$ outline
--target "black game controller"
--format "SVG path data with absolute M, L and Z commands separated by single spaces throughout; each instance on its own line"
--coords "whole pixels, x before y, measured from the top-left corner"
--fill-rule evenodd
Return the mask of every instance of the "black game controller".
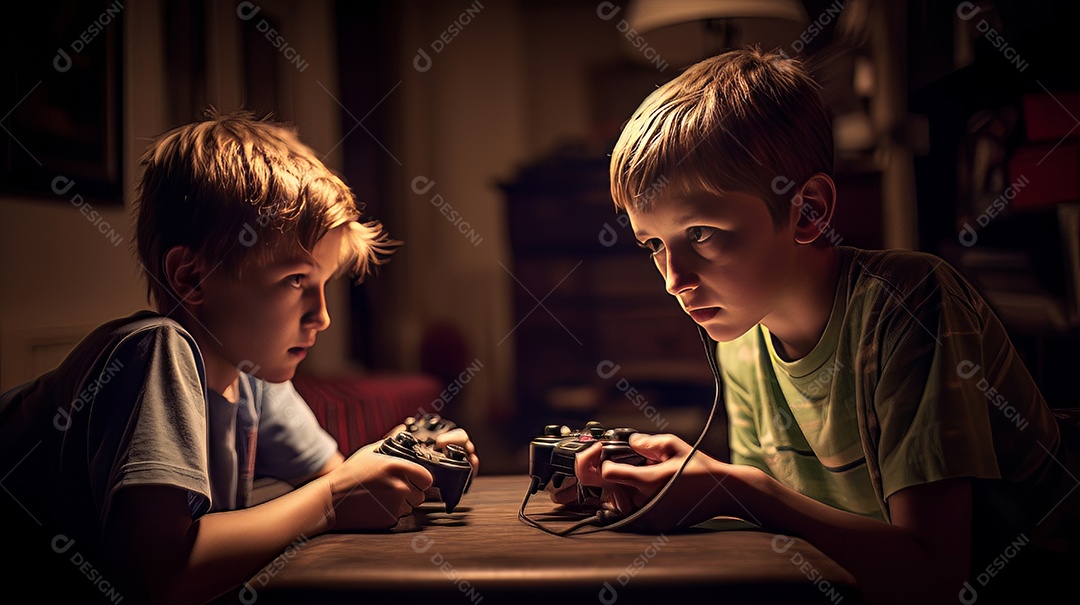
M 419 417 L 408 417 L 403 423 L 407 431 L 413 435 L 417 442 L 426 445 L 434 445 L 437 437 L 456 428 L 456 424 L 436 414 L 426 414 Z
M 598 443 L 602 449 L 601 462 L 608 460 L 639 466 L 646 463 L 646 459 L 632 450 L 628 443 L 628 437 L 637 431 L 630 428 L 617 428 L 604 430 L 599 422 L 591 421 L 580 431 L 573 431 L 566 426 L 546 425 L 543 435 L 533 439 L 530 445 L 530 475 L 534 480 L 529 490 L 530 495 L 546 488 L 549 483 L 558 489 L 567 478 L 575 477 L 575 461 L 578 453 Z M 597 504 L 600 493 L 598 488 L 578 484 L 578 504 Z
M 378 453 L 398 457 L 419 464 L 431 473 L 433 480 L 432 488 L 437 488 L 441 499 L 445 504 L 446 513 L 452 513 L 466 491 L 471 481 L 472 471 L 468 453 L 463 447 L 455 444 L 447 445 L 444 450 L 436 449 L 432 445 L 419 442 L 411 432 L 402 431 L 390 438 L 384 440 L 377 450 Z

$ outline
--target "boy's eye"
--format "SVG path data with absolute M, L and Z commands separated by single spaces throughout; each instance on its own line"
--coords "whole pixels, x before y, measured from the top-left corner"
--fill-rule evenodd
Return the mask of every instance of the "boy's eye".
M 663 243 L 659 239 L 653 238 L 642 242 L 638 241 L 636 245 L 647 250 L 654 255 L 663 250 Z
M 296 274 L 286 277 L 286 283 L 294 287 L 301 287 L 303 283 L 304 276 L 300 274 Z
M 687 233 L 688 239 L 693 243 L 702 243 L 708 240 L 715 234 L 716 228 L 697 226 L 688 228 Z

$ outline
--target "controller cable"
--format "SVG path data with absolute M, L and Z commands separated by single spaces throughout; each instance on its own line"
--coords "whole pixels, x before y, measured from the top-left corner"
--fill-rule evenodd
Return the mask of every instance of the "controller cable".
M 721 377 L 719 373 L 716 350 L 716 346 L 703 328 L 698 326 L 699 334 L 706 349 L 707 356 L 714 379 L 715 391 L 712 407 L 702 430 L 688 454 L 678 469 L 661 489 L 641 508 L 625 517 L 615 517 L 613 511 L 603 510 L 564 529 L 555 530 L 528 516 L 525 510 L 531 495 L 537 491 L 538 477 L 533 477 L 529 490 L 526 494 L 518 514 L 519 519 L 525 523 L 552 535 L 564 537 L 574 534 L 585 534 L 618 529 L 631 523 L 654 508 L 663 498 L 680 476 L 698 450 L 713 421 L 719 406 L 721 395 Z

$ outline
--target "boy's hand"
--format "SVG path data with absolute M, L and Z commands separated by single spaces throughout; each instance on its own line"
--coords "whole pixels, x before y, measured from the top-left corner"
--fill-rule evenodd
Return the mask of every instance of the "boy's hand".
M 464 429 L 460 428 L 455 428 L 437 437 L 435 447 L 442 449 L 448 445 L 453 444 L 460 446 L 468 452 L 469 456 L 469 461 L 472 467 L 473 476 L 478 475 L 479 461 L 475 446 Z
M 641 466 L 605 461 L 600 465 L 600 448 L 590 448 L 577 456 L 575 470 L 581 484 L 603 487 L 604 506 L 623 516 L 633 513 L 649 502 L 679 469 L 692 447 L 680 438 L 670 434 L 654 435 L 635 433 L 629 437 L 629 444 L 633 450 L 645 457 L 649 463 Z M 634 528 L 652 531 L 662 531 L 696 524 L 723 513 L 716 508 L 737 509 L 738 505 L 720 484 L 735 467 L 721 463 L 698 451 L 683 473 L 657 506 L 630 525 Z
M 552 502 L 560 505 L 573 506 L 578 504 L 578 481 L 573 477 L 566 477 L 561 483 L 559 487 L 555 487 L 554 482 L 550 480 L 545 488 Z
M 469 454 L 469 461 L 472 467 L 472 471 L 474 476 L 478 475 L 479 461 L 475 446 L 471 441 L 466 431 L 461 428 L 455 428 L 437 437 L 435 447 L 441 449 L 450 444 L 458 445 L 464 448 Z M 405 424 L 399 424 L 386 434 L 385 438 L 390 438 L 399 433 L 407 430 Z
M 377 442 L 362 448 L 350 456 L 342 465 L 326 476 L 331 489 L 332 499 L 332 510 L 328 511 L 332 529 L 339 530 L 374 530 L 391 528 L 403 517 L 424 501 L 424 491 L 431 487 L 433 480 L 430 473 L 420 465 L 395 457 L 378 454 L 375 450 L 381 442 Z

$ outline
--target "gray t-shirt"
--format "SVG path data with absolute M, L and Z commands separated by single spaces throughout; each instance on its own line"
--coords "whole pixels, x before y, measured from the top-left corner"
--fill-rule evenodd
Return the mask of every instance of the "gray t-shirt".
M 0 462 L 7 473 L 2 485 L 24 516 L 8 522 L 36 523 L 48 532 L 75 539 L 84 554 L 99 550 L 101 531 L 116 492 L 130 485 L 167 485 L 186 490 L 193 520 L 206 512 L 238 509 L 250 505 L 252 478 L 264 475 L 290 482 L 300 481 L 322 468 L 338 448 L 290 383 L 272 384 L 242 373 L 238 401 L 234 403 L 207 389 L 202 357 L 192 337 L 179 323 L 148 311 L 103 324 L 84 339 L 57 368 L 0 396 Z

